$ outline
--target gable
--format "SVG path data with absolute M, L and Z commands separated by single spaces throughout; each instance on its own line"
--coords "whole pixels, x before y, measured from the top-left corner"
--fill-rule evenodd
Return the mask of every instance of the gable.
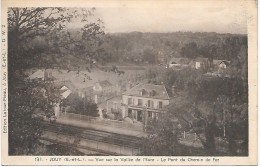
M 164 85 L 145 84 L 144 84 L 138 84 L 129 90 L 123 93 L 123 95 L 143 97 L 147 97 L 155 99 L 163 99 L 168 100 L 169 98 L 169 96 L 165 87 L 164 86 Z
M 100 84 L 98 83 L 96 83 L 93 87 L 93 88 L 95 91 L 99 91 L 103 89 L 102 88 Z
M 60 89 L 63 90 L 69 90 L 69 88 L 65 86 L 64 86 Z

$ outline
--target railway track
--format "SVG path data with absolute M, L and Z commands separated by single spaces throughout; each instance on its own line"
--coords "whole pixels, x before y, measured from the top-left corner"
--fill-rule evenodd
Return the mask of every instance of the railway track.
M 65 142 L 63 142 L 59 141 L 58 143 L 61 145 L 62 145 L 73 148 L 77 148 L 89 150 L 94 151 L 100 154 L 101 155 L 106 156 L 117 155 L 115 156 L 122 155 L 124 154 L 120 154 L 113 152 L 105 151 L 98 149 L 93 148 L 85 146 L 81 146 Z M 56 140 L 46 138 L 40 137 L 41 141 L 42 140 L 48 141 L 53 143 L 57 143 L 58 142 Z
M 54 123 L 56 124 L 52 124 L 45 122 L 43 124 L 43 129 L 46 131 L 54 132 L 58 134 L 64 134 L 70 136 L 79 137 L 79 138 L 91 140 L 106 143 L 121 146 L 132 148 L 140 148 L 140 138 L 134 136 L 130 136 L 113 133 L 103 131 L 99 131 L 91 129 L 88 129 L 61 124 Z

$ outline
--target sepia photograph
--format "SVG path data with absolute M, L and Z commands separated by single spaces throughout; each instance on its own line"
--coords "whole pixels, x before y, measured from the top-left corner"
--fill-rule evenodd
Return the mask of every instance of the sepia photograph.
M 2 110 L 2 117 L 7 116 L 8 124 L 3 133 L 7 133 L 7 157 L 28 156 L 76 156 L 83 157 L 126 156 L 124 161 L 130 161 L 131 157 L 146 156 L 142 161 L 150 161 L 149 157 L 167 156 L 173 158 L 190 157 L 187 161 L 196 161 L 202 157 L 235 157 L 248 158 L 250 150 L 249 127 L 256 127 L 257 117 L 249 119 L 249 115 L 258 112 L 254 105 L 249 114 L 249 91 L 251 87 L 249 80 L 249 32 L 248 25 L 250 21 L 247 3 L 258 6 L 255 1 L 245 1 L 241 0 L 231 6 L 221 5 L 215 1 L 209 5 L 188 5 L 191 1 L 178 5 L 181 1 L 165 1 L 151 5 L 132 5 L 126 2 L 119 5 L 84 5 L 64 6 L 60 3 L 60 7 L 43 4 L 37 6 L 31 5 L 6 6 L 6 29 L 7 61 L 2 61 L 2 68 L 7 67 L 7 89 L 2 88 L 2 95 L 8 94 L 2 103 L 8 102 Z M 256 124 L 250 125 L 251 120 Z M 257 150 L 257 143 L 253 146 Z M 257 31 L 250 34 L 256 35 Z

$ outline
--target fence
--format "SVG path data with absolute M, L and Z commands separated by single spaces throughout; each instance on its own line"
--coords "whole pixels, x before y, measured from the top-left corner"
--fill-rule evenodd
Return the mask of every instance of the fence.
M 181 136 L 183 140 L 184 139 L 190 141 L 194 141 L 198 140 L 198 137 L 196 133 L 191 133 L 183 131 Z
M 183 131 L 181 134 L 180 139 L 179 137 L 179 142 L 187 146 L 190 146 L 198 148 L 202 148 L 203 146 L 199 138 L 196 133 L 187 132 Z
M 64 117 L 72 119 L 75 119 L 88 122 L 90 123 L 102 125 L 107 126 L 115 127 L 120 128 L 131 129 L 137 131 L 143 131 L 143 125 L 125 122 L 123 121 L 112 120 L 102 119 L 95 117 L 94 117 L 83 115 L 71 113 L 62 113 L 60 117 Z

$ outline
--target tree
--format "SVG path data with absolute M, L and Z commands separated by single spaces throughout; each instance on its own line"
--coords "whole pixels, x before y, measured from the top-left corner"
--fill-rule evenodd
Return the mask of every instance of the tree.
M 190 87 L 190 89 L 195 89 L 192 94 L 197 94 L 195 99 L 199 100 L 196 106 L 198 114 L 196 115 L 199 121 L 203 121 L 205 125 L 201 128 L 204 129 L 206 138 L 205 147 L 209 154 L 216 154 L 216 147 L 214 139 L 214 136 L 220 136 L 228 142 L 228 147 L 229 155 L 237 155 L 237 145 L 235 141 L 237 139 L 243 140 L 246 146 L 248 143 L 248 134 L 247 130 L 248 126 L 248 117 L 244 117 L 242 120 L 242 113 L 247 113 L 247 102 L 248 104 L 247 95 L 247 86 L 242 79 L 238 78 L 231 78 L 233 79 L 225 78 L 214 78 L 210 79 L 204 79 L 197 88 L 195 87 Z M 203 101 L 205 105 L 211 106 L 213 112 L 207 111 L 201 112 L 198 108 L 198 104 Z M 240 128 L 245 130 L 243 132 L 237 133 Z M 247 148 L 244 146 L 243 150 L 246 154 Z M 223 132 L 224 133 L 219 133 L 219 130 Z
M 84 115 L 96 117 L 100 116 L 99 115 L 97 107 L 97 104 L 90 100 L 89 99 L 80 97 L 77 93 L 72 93 L 69 98 L 63 99 L 61 105 L 62 103 L 62 107 L 65 107 L 70 106 L 70 107 L 67 111 L 71 113 L 79 114 Z
M 183 47 L 182 48 L 180 54 L 184 57 L 186 57 L 192 59 L 196 58 L 198 55 L 197 56 L 198 52 L 198 48 L 196 43 L 194 42 L 192 42 L 187 44 Z
M 167 126 L 171 127 L 171 125 L 165 125 L 168 119 L 176 119 L 181 120 L 190 124 L 189 130 L 196 133 L 203 146 L 204 150 L 198 154 L 213 155 L 219 155 L 219 147 L 216 143 L 215 138 L 220 137 L 229 144 L 227 146 L 228 150 L 225 154 L 234 156 L 238 154 L 237 151 L 238 145 L 236 140 L 240 140 L 243 141 L 243 145 L 241 149 L 243 151 L 243 155 L 247 155 L 248 137 L 248 122 L 246 114 L 248 105 L 247 81 L 240 78 L 214 78 L 216 77 L 209 78 L 203 77 L 201 73 L 199 72 L 188 69 L 183 69 L 182 71 L 174 72 L 163 71 L 163 73 L 159 76 L 164 76 L 159 80 L 169 84 L 183 85 L 183 88 L 173 101 L 168 107 L 168 113 L 163 119 L 159 120 L 157 124 L 153 124 L 154 129 L 159 128 L 162 132 Z M 170 140 L 170 136 L 165 135 L 155 131 L 154 134 L 158 134 L 145 140 L 146 144 L 152 147 L 145 150 L 151 152 L 157 150 L 161 147 L 164 148 L 164 145 L 157 144 L 162 140 Z M 176 149 L 182 146 L 171 143 Z M 185 154 L 195 155 L 193 151 Z M 170 152 L 165 153 L 161 153 L 170 155 Z M 223 136 L 223 132 L 225 129 L 225 136 Z M 186 119 L 185 117 L 192 118 L 194 119 Z M 222 96 L 224 100 L 219 100 Z
M 37 140 L 42 131 L 41 124 L 42 117 L 33 117 L 33 113 L 37 115 L 36 111 L 39 109 L 49 118 L 54 114 L 52 108 L 54 103 L 55 104 L 60 100 L 58 90 L 46 83 L 34 81 L 30 82 L 25 82 L 17 84 L 15 90 L 10 90 L 9 95 L 9 112 L 8 116 L 9 122 L 9 154 L 11 155 L 32 154 L 34 149 L 37 145 Z
M 42 63 L 42 58 L 47 57 L 43 53 L 47 53 L 55 63 L 59 60 L 63 60 L 63 54 L 69 51 L 76 53 L 75 47 L 79 45 L 83 48 L 85 47 L 86 49 L 93 48 L 83 55 L 81 54 L 78 55 L 74 54 L 73 55 L 85 61 L 93 59 L 92 53 L 96 53 L 97 47 L 102 44 L 102 36 L 104 35 L 103 26 L 102 27 L 103 22 L 99 19 L 94 20 L 93 22 L 89 22 L 90 18 L 93 19 L 95 8 L 89 9 L 59 8 L 10 8 L 8 11 L 8 45 L 9 57 L 11 60 L 15 59 L 16 61 L 9 61 L 10 70 L 16 70 L 12 68 L 29 68 L 38 63 Z M 76 19 L 84 24 L 82 28 L 77 32 L 73 32 L 66 27 L 76 20 Z M 41 50 L 33 44 L 40 39 Z M 38 55 L 38 60 L 34 59 L 35 55 Z M 79 38 L 77 34 L 83 34 Z M 66 66 L 66 62 L 64 62 L 63 67 Z M 50 60 L 48 64 L 52 64 Z M 29 60 L 35 60 L 33 62 Z M 88 61 L 89 63 L 93 61 Z
M 156 63 L 156 59 L 157 60 L 155 55 L 152 50 L 146 49 L 143 51 L 143 60 L 146 62 L 148 62 L 152 64 Z
M 177 136 L 179 131 L 178 130 L 177 121 L 176 123 L 171 115 L 169 118 L 169 114 L 164 114 L 166 115 L 160 115 L 158 120 L 154 119 L 149 122 L 149 126 L 150 128 L 146 131 L 149 133 L 148 137 L 142 140 L 142 144 L 141 153 L 142 156 L 159 156 L 157 155 L 163 156 L 167 156 L 180 155 L 180 149 L 178 149 L 178 145 L 179 145 Z
M 92 15 L 96 8 L 88 9 L 60 8 L 9 8 L 8 13 L 8 90 L 9 94 L 8 98 L 9 114 L 9 155 L 17 155 L 32 154 L 32 148 L 36 145 L 38 137 L 41 135 L 40 121 L 32 117 L 35 108 L 39 107 L 44 111 L 47 116 L 51 115 L 53 105 L 58 101 L 59 97 L 56 96 L 52 82 L 45 82 L 41 81 L 37 82 L 30 82 L 26 80 L 26 76 L 19 72 L 40 64 L 44 65 L 46 68 L 51 67 L 54 62 L 62 68 L 66 67 L 66 60 L 62 56 L 64 49 L 70 51 L 72 46 L 84 40 L 83 38 L 76 40 L 71 34 L 66 27 L 69 24 L 75 19 L 80 18 L 80 21 L 85 24 L 82 30 L 84 38 L 93 42 L 102 35 L 101 20 L 94 22 L 87 22 Z M 87 55 L 81 55 L 80 59 L 88 60 L 93 58 Z M 43 97 L 43 89 L 47 94 Z M 61 63 L 57 63 L 57 60 L 61 60 Z

